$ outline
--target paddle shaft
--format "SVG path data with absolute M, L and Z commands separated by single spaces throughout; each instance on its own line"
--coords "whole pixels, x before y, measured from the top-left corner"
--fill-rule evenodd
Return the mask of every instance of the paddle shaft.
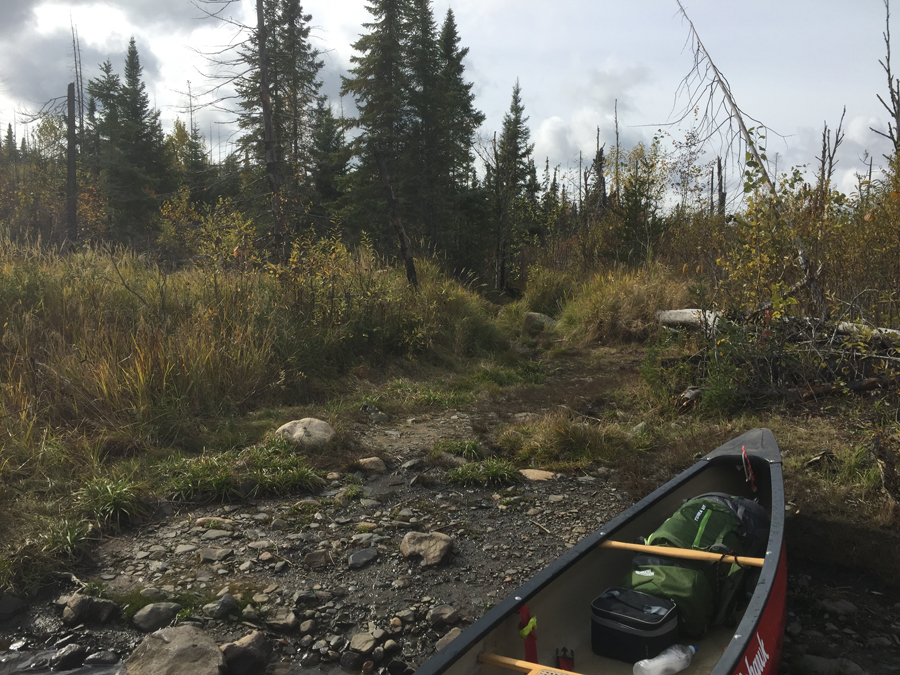
M 519 671 L 523 673 L 529 673 L 555 675 L 579 675 L 571 671 L 555 668 L 527 661 L 509 658 L 494 654 L 488 653 L 480 653 L 477 658 L 479 662 Z
M 670 547 L 635 544 L 624 542 L 606 540 L 601 543 L 599 547 L 626 550 L 659 555 L 667 557 L 715 562 L 736 563 L 740 565 L 762 567 L 765 561 L 763 558 L 757 558 L 717 554 L 712 552 Z

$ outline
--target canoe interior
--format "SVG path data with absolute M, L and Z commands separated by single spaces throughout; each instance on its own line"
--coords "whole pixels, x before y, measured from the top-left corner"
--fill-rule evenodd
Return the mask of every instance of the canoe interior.
M 681 483 L 676 479 L 591 536 L 575 549 L 590 545 L 587 550 L 571 551 L 545 571 L 545 578 L 536 577 L 520 589 L 531 614 L 537 618 L 538 661 L 544 665 L 555 666 L 555 649 L 563 647 L 575 650 L 575 672 L 589 674 L 630 675 L 633 664 L 595 656 L 591 648 L 591 601 L 607 588 L 620 585 L 629 572 L 634 552 L 598 548 L 595 542 L 607 538 L 630 543 L 651 533 L 686 500 L 707 492 L 722 492 L 756 499 L 772 514 L 772 480 L 768 461 L 760 457 L 754 457 L 756 493 L 752 492 L 738 461 L 734 457 L 720 456 L 713 460 L 703 461 L 683 474 Z M 509 610 L 488 630 L 475 631 L 477 639 L 466 646 L 466 632 L 457 639 L 461 644 L 454 650 L 460 653 L 436 668 L 423 667 L 419 672 L 428 675 L 447 673 L 454 675 L 508 675 L 514 671 L 477 662 L 477 654 L 487 652 L 518 659 L 525 659 L 523 643 L 518 634 L 518 615 Z M 735 637 L 735 628 L 714 627 L 700 640 L 679 640 L 685 644 L 692 642 L 698 649 L 686 674 L 711 672 Z M 769 563 L 773 558 L 776 567 L 781 550 L 781 530 L 774 521 L 783 516 L 783 504 L 778 501 L 774 518 L 766 556 L 766 566 L 756 593 L 768 593 L 765 587 L 766 570 L 775 569 Z M 478 621 L 468 631 L 479 627 Z M 574 559 L 565 561 L 568 554 Z

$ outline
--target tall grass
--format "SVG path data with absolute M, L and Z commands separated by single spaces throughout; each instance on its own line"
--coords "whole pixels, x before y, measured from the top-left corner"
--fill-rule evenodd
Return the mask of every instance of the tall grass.
M 617 267 L 597 273 L 581 285 L 570 301 L 565 304 L 559 317 L 558 331 L 570 342 L 594 341 L 617 342 L 642 341 L 658 329 L 658 322 L 655 315 L 656 310 L 690 307 L 691 297 L 687 284 L 673 275 L 663 266 L 649 265 L 638 268 Z
M 0 313 L 5 319 L 0 340 L 0 424 L 5 437 L 23 445 L 33 445 L 37 429 L 50 428 L 95 435 L 105 430 L 162 443 L 176 444 L 194 417 L 226 415 L 265 402 L 297 401 L 310 377 L 338 373 L 362 359 L 377 360 L 436 351 L 459 355 L 491 350 L 500 344 L 487 303 L 469 290 L 441 276 L 429 262 L 420 263 L 421 291 L 411 290 L 401 275 L 383 265 L 367 247 L 352 252 L 337 239 L 306 241 L 296 249 L 291 266 L 220 269 L 187 268 L 171 272 L 124 250 L 87 249 L 67 257 L 31 246 L 0 242 Z

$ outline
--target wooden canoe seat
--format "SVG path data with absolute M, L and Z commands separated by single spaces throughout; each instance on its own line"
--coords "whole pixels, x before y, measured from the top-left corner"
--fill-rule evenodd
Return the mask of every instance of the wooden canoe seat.
M 479 662 L 521 672 L 530 675 L 580 675 L 571 671 L 551 667 L 527 661 L 505 657 L 489 653 L 480 653 L 477 658 Z

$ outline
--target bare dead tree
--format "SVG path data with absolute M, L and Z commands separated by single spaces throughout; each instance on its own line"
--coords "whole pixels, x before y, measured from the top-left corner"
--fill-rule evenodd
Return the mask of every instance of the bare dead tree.
M 717 212 L 719 216 L 725 216 L 726 196 L 726 192 L 724 188 L 724 181 L 722 161 L 721 156 L 717 156 L 717 169 L 718 183 L 717 187 L 718 199 L 718 205 Z
M 839 123 L 835 131 L 833 138 L 826 122 L 823 127 L 821 156 L 816 158 L 819 162 L 819 169 L 817 173 L 817 179 L 814 208 L 817 214 L 821 216 L 825 215 L 827 210 L 827 197 L 830 190 L 831 181 L 837 162 L 836 153 L 844 138 L 842 127 L 846 111 L 845 106 Z
M 888 104 L 880 94 L 876 96 L 890 116 L 887 133 L 871 127 L 870 129 L 879 135 L 890 140 L 893 147 L 893 156 L 897 156 L 900 151 L 900 79 L 894 77 L 891 68 L 890 21 L 890 5 L 889 0 L 884 0 L 886 15 L 886 28 L 883 34 L 886 52 L 884 61 L 879 60 L 887 78 L 890 103 Z M 890 163 L 892 156 L 883 155 Z
M 751 119 L 738 107 L 727 80 L 715 65 L 680 0 L 676 0 L 681 14 L 689 26 L 694 62 L 693 68 L 683 81 L 680 90 L 684 88 L 688 92 L 689 105 L 686 110 L 694 111 L 699 100 L 706 98 L 706 108 L 702 120 L 706 141 L 718 135 L 725 140 L 727 149 L 732 153 L 736 140 L 743 140 L 749 161 L 758 172 L 773 200 L 777 219 L 784 221 L 776 188 L 767 170 L 766 157 L 760 153 L 744 120 L 745 116 Z M 812 272 L 806 247 L 798 236 L 794 236 L 793 243 L 797 253 L 798 265 L 804 275 L 799 286 L 809 288 L 811 300 L 821 319 L 827 318 L 828 311 L 824 296 L 818 282 L 821 266 L 816 272 Z M 762 305 L 753 309 L 752 314 L 768 308 Z
M 78 237 L 77 214 L 76 150 L 76 83 L 69 83 L 67 91 L 67 186 L 66 190 L 67 200 L 67 237 L 69 247 L 74 246 Z
M 84 136 L 84 92 L 82 62 L 80 48 L 80 43 L 76 26 L 70 20 L 73 42 L 73 55 L 75 74 L 75 92 L 78 110 L 78 139 L 83 142 Z

